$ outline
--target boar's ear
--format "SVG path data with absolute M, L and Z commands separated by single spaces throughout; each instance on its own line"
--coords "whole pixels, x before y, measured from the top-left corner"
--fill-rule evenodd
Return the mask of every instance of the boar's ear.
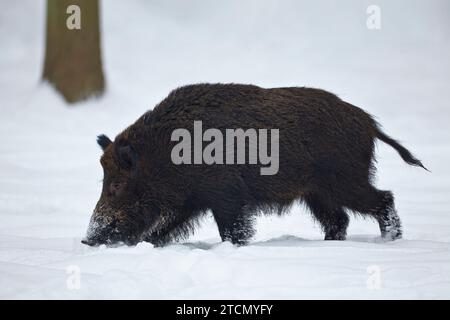
M 117 158 L 121 167 L 125 169 L 129 169 L 134 168 L 137 162 L 137 154 L 132 146 L 126 141 L 119 141 L 115 149 Z
M 97 137 L 97 142 L 102 149 L 104 151 L 112 142 L 106 135 L 102 134 Z

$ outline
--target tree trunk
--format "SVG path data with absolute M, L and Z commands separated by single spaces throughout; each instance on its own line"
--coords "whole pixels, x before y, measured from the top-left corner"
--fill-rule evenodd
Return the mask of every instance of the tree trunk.
M 100 48 L 99 9 L 98 0 L 47 0 L 46 48 L 43 78 L 47 80 L 60 92 L 67 102 L 72 103 L 94 96 L 102 95 L 105 87 Z M 66 11 L 70 5 L 77 5 L 80 9 L 80 29 L 69 29 L 65 21 L 72 15 Z

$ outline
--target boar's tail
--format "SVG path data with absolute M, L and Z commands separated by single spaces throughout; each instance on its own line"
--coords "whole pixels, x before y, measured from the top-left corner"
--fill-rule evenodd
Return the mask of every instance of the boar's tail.
M 376 133 L 376 137 L 380 140 L 384 142 L 394 148 L 399 154 L 404 161 L 410 165 L 421 167 L 426 170 L 429 171 L 422 163 L 422 162 L 413 156 L 409 150 L 402 146 L 399 142 L 385 134 L 379 127 L 377 124 L 375 127 Z

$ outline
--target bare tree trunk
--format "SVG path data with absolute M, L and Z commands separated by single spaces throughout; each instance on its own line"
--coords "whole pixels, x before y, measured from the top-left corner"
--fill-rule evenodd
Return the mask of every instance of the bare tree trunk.
M 67 102 L 72 103 L 94 96 L 103 94 L 105 84 L 102 66 L 100 47 L 99 12 L 98 0 L 47 0 L 46 50 L 43 77 L 51 83 L 63 96 Z M 69 29 L 66 24 L 66 20 L 70 17 L 66 9 L 71 5 L 77 5 L 81 10 L 81 29 Z

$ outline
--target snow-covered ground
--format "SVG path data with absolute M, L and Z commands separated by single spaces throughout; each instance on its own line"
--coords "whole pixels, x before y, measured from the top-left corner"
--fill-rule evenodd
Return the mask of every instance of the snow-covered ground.
M 450 298 L 450 150 L 450 44 L 450 3 L 446 1 L 376 1 L 381 10 L 381 30 L 367 30 L 366 11 L 371 1 L 267 1 L 102 1 L 103 55 L 109 89 L 103 98 L 68 107 L 50 86 L 40 83 L 44 43 L 45 2 L 33 0 L 9 1 L 1 0 L 0 16 L 0 298 L 146 298 L 150 299 L 273 298 L 277 299 L 314 298 Z M 98 161 L 101 152 L 94 140 L 99 132 L 114 136 L 178 85 L 196 82 L 239 82 L 270 86 L 306 85 L 325 88 L 376 115 L 388 133 L 399 139 L 420 158 L 432 173 L 406 165 L 392 149 L 379 143 L 378 187 L 395 191 L 398 210 L 404 224 L 404 240 L 385 243 L 380 240 L 378 228 L 373 221 L 352 218 L 347 242 L 323 241 L 321 231 L 303 207 L 295 207 L 285 218 L 267 217 L 258 220 L 258 232 L 250 245 L 240 248 L 221 242 L 213 220 L 209 216 L 189 241 L 158 249 L 145 242 L 134 247 L 92 248 L 80 244 L 101 189 L 102 171 Z

